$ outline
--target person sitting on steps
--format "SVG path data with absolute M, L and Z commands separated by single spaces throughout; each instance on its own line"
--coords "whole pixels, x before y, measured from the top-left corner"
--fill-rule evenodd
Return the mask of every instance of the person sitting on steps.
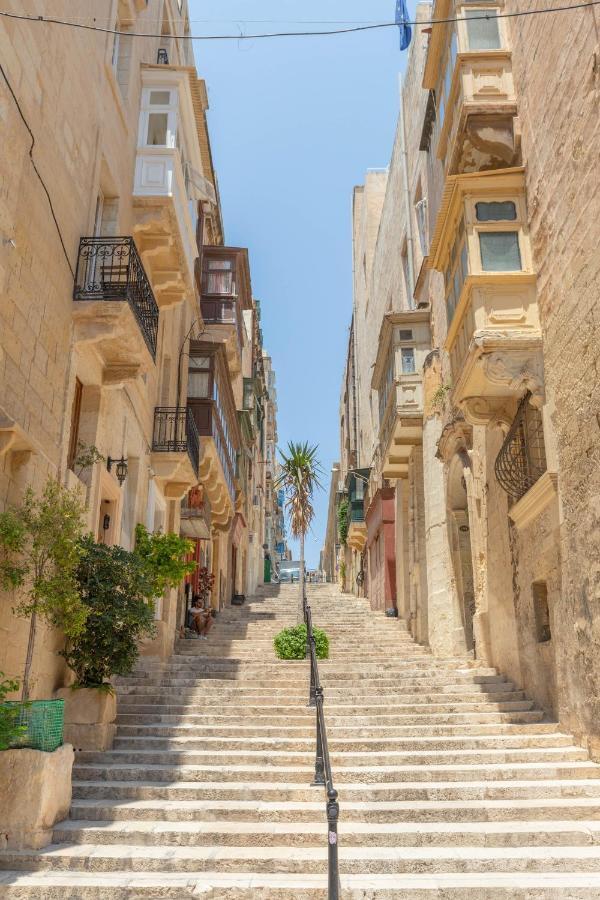
M 213 624 L 212 610 L 206 610 L 203 605 L 199 595 L 194 595 L 189 613 L 190 626 L 192 631 L 196 632 L 195 636 L 201 639 L 207 639 L 209 633 Z

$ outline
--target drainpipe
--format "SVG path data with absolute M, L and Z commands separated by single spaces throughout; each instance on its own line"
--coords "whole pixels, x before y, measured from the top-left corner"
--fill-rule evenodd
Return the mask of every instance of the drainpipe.
M 402 75 L 399 75 L 400 104 L 399 115 L 399 127 L 400 131 L 403 186 L 405 202 L 406 235 L 409 290 L 408 304 L 410 308 L 414 308 L 414 299 L 413 295 L 415 284 L 414 268 L 412 208 L 408 175 L 408 158 L 406 142 L 404 107 L 404 97 Z

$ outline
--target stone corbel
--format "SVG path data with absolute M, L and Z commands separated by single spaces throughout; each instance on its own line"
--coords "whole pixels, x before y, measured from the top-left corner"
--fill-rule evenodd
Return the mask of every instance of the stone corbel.
M 506 435 L 514 418 L 515 410 L 515 402 L 510 398 L 467 397 L 460 401 L 460 406 L 468 423 L 473 426 L 478 425 L 500 428 Z
M 462 450 L 469 454 L 472 448 L 472 428 L 461 412 L 457 412 L 455 416 L 444 428 L 438 441 L 436 457 L 445 463 L 449 463 L 455 454 Z
M 109 364 L 104 367 L 102 375 L 102 387 L 119 389 L 123 387 L 125 383 L 132 382 L 141 374 L 142 369 L 141 364 L 137 363 L 131 364 Z
M 8 416 L 0 414 L 0 458 L 6 455 L 10 455 L 10 464 L 12 469 L 18 469 L 28 463 L 32 455 L 37 450 L 34 442 L 27 434 L 18 423 Z
M 509 352 L 493 352 L 482 355 L 482 362 L 486 378 L 492 384 L 506 387 L 510 393 L 521 398 L 527 390 L 531 393 L 530 403 L 536 408 L 540 408 L 544 405 L 545 399 L 543 365 L 541 346 L 538 351 L 533 353 L 527 351 L 519 353 Z

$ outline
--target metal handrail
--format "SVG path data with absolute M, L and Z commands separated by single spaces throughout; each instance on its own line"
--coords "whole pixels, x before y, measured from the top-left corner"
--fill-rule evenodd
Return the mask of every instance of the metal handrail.
M 310 679 L 309 706 L 316 708 L 316 749 L 314 786 L 324 786 L 326 795 L 326 813 L 328 825 L 328 900 L 339 900 L 340 894 L 338 850 L 338 828 L 339 812 L 338 793 L 334 786 L 328 744 L 324 710 L 324 693 L 320 682 L 311 608 L 307 600 L 305 583 L 303 580 L 302 589 L 304 620 L 307 630 L 306 656 L 310 659 Z

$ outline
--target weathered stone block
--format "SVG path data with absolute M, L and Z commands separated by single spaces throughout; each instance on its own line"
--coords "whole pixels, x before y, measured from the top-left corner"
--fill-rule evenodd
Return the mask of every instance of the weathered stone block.
M 116 729 L 114 723 L 117 711 L 115 694 L 92 688 L 74 688 L 67 687 L 56 692 L 56 697 L 65 700 L 65 727 L 64 734 L 65 740 L 72 744 L 76 750 L 91 750 L 104 751 L 112 748 Z
M 0 752 L 0 784 L 2 788 L 2 802 L 0 806 L 0 845 L 11 849 L 42 848 L 51 842 L 53 825 L 68 815 L 72 796 L 71 776 L 74 757 L 73 747 L 67 743 L 51 753 L 30 749 L 13 749 Z

